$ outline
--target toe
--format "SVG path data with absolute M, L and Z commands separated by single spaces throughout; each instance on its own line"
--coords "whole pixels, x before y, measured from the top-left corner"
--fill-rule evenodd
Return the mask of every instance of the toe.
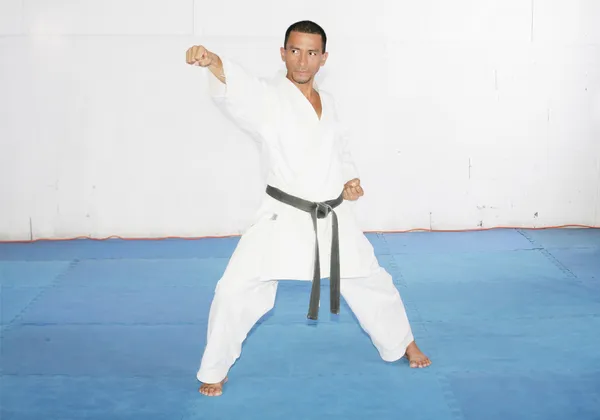
M 430 365 L 431 363 L 429 359 L 425 356 L 424 355 L 422 356 L 416 357 L 411 360 L 410 359 L 410 364 L 411 368 L 424 368 Z
M 217 396 L 222 394 L 221 390 L 217 387 L 213 385 L 207 385 L 205 384 L 200 387 L 199 392 L 204 395 L 209 396 Z

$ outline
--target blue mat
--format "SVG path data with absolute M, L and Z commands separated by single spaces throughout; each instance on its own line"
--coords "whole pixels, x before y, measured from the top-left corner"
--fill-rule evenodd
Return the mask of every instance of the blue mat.
M 19 260 L 31 261 L 35 260 L 46 261 L 85 259 L 121 259 L 125 258 L 140 259 L 174 259 L 197 258 L 229 258 L 239 241 L 239 237 L 229 237 L 227 238 L 207 238 L 199 240 L 185 239 L 137 240 L 108 239 L 99 241 L 82 239 L 67 241 L 40 241 L 32 243 L 18 243 L 0 244 L 0 261 Z M 379 234 L 370 233 L 366 235 L 377 251 L 385 244 L 383 236 Z
M 210 238 L 199 240 L 176 239 L 150 240 L 133 240 L 109 239 L 100 241 L 81 239 L 69 241 L 40 241 L 32 243 L 23 243 L 1 244 L 0 260 L 62 260 L 85 259 L 109 259 L 132 258 L 159 259 L 203 258 L 214 257 L 229 258 L 239 240 L 238 236 L 228 238 Z
M 48 242 L 28 244 L 0 244 L 1 362 L 0 390 L 2 397 L 0 419 L 280 419 L 363 418 L 456 420 L 553 419 L 599 420 L 600 404 L 600 234 L 591 228 L 558 230 L 500 230 L 458 233 L 368 234 L 382 266 L 390 272 L 403 299 L 417 340 L 434 362 L 428 369 L 410 369 L 405 361 L 385 364 L 343 300 L 340 316 L 329 315 L 325 304 L 318 323 L 306 321 L 310 282 L 279 281 L 275 309 L 258 322 L 245 343 L 241 359 L 233 366 L 224 396 L 210 399 L 198 394 L 195 376 L 206 340 L 206 321 L 215 287 L 239 238 L 192 240 L 128 241 L 124 240 Z M 322 281 L 322 301 L 328 302 L 329 281 Z
M 197 368 L 205 340 L 205 327 L 198 325 L 112 325 L 56 325 L 38 326 L 26 325 L 5 329 L 3 336 L 3 374 L 16 375 L 32 375 L 105 376 L 129 377 L 138 376 L 159 378 L 168 377 L 186 377 Z
M 536 230 L 523 230 L 518 231 L 538 246 L 548 249 L 565 248 L 593 248 L 598 249 L 600 246 L 600 229 L 558 229 Z
M 389 234 L 384 237 L 388 246 L 388 252 L 392 254 L 401 254 L 405 253 L 414 254 L 443 252 L 450 253 L 499 251 L 506 250 L 532 249 L 537 246 L 516 230 L 500 230 L 495 230 L 464 232 L 416 232 Z
M 0 261 L 0 325 L 8 325 L 17 317 L 23 313 L 29 305 L 41 295 L 45 288 L 56 282 L 59 276 L 69 268 L 69 262 L 60 261 L 52 262 L 34 262 L 14 261 L 6 262 Z M 6 248 L 6 245 L 0 245 L 0 249 Z
M 415 375 L 412 371 L 408 373 L 382 377 L 376 375 L 340 374 L 328 374 L 308 379 L 291 376 L 264 378 L 260 376 L 242 377 L 243 383 L 233 383 L 227 387 L 228 399 L 196 399 L 190 402 L 183 417 L 184 420 L 209 419 L 227 420 L 236 418 L 269 420 L 292 419 L 364 419 L 371 416 L 378 419 L 454 419 L 452 409 L 446 404 L 445 395 L 434 373 L 424 372 L 420 375 Z
M 78 420 L 84 419 L 97 420 L 160 420 L 181 418 L 182 408 L 197 396 L 194 388 L 195 384 L 193 380 L 182 378 L 154 378 L 128 377 L 109 375 L 102 377 L 68 376 L 61 375 L 53 376 L 20 376 L 3 376 L 2 381 L 2 419 L 35 420 L 43 419 Z
M 502 284 L 509 282 L 519 283 L 525 281 L 531 282 L 546 283 L 565 278 L 569 276 L 539 250 L 520 250 L 512 251 L 464 252 L 457 256 L 455 253 L 415 254 L 394 255 L 395 260 L 405 282 L 409 285 L 428 285 L 440 282 L 452 284 L 459 283 L 481 283 L 488 284 L 492 282 Z
M 478 373 L 460 373 L 449 375 L 449 385 L 455 391 L 465 418 L 474 419 L 501 418 L 515 420 L 554 420 L 577 419 L 597 419 L 600 415 L 598 408 L 598 393 L 600 389 L 600 374 L 596 372 L 589 374 L 579 374 L 567 373 L 559 374 L 548 372 L 524 373 L 514 372 L 494 375 Z

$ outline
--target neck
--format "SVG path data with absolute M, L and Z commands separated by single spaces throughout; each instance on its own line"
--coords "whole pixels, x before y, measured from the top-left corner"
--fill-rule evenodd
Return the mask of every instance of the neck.
M 289 80 L 301 91 L 306 98 L 311 99 L 312 95 L 316 93 L 313 86 L 314 84 L 314 79 L 312 78 L 306 83 L 302 84 L 295 82 L 289 74 L 285 76 Z

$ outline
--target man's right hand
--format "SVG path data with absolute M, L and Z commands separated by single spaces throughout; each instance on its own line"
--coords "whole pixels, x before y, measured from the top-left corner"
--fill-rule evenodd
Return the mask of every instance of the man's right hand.
M 208 68 L 215 77 L 223 83 L 226 84 L 226 78 L 223 72 L 223 64 L 219 56 L 209 51 L 203 46 L 191 46 L 186 52 L 186 62 L 191 65 L 204 67 Z
M 214 63 L 213 62 L 214 55 L 211 53 L 204 47 L 200 45 L 201 46 L 193 46 L 186 51 L 186 62 L 191 65 L 205 67 L 207 67 Z

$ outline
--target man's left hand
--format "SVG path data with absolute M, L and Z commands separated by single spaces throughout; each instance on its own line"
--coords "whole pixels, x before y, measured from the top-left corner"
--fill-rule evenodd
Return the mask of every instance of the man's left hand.
M 365 194 L 360 184 L 360 179 L 356 178 L 349 181 L 344 185 L 343 197 L 346 200 L 354 201 Z

